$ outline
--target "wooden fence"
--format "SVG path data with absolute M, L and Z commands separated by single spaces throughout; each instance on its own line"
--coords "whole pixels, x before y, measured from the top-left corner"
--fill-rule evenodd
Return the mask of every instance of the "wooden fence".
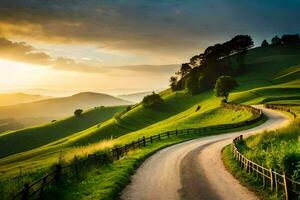
M 243 139 L 242 135 L 240 135 L 240 136 L 234 139 L 233 142 L 232 148 L 233 154 L 235 158 L 238 162 L 240 167 L 250 174 L 252 174 L 261 180 L 263 187 L 263 188 L 267 188 L 268 185 L 270 189 L 270 190 L 275 191 L 277 195 L 279 190 L 283 190 L 285 197 L 286 200 L 299 200 L 300 198 L 300 182 L 298 182 L 289 178 L 284 174 L 286 173 L 281 174 L 271 169 L 269 169 L 254 162 L 248 159 L 239 151 L 238 146 L 238 145 L 242 143 Z
M 295 119 L 297 116 L 297 114 L 292 110 L 287 107 L 288 106 L 299 106 L 299 104 L 265 104 L 265 107 L 271 109 L 284 111 L 290 113 Z
M 21 200 L 34 199 L 39 199 L 43 197 L 44 191 L 46 187 L 59 182 L 65 177 L 63 175 L 73 176 L 78 176 L 80 170 L 85 169 L 90 166 L 95 165 L 102 165 L 119 159 L 130 151 L 135 149 L 144 147 L 149 144 L 165 139 L 175 136 L 186 134 L 197 134 L 206 135 L 207 133 L 228 130 L 234 128 L 239 128 L 248 125 L 250 125 L 260 120 L 263 115 L 261 110 L 253 108 L 249 106 L 242 105 L 228 104 L 221 104 L 225 107 L 232 109 L 245 109 L 249 110 L 252 114 L 252 118 L 245 121 L 240 122 L 232 124 L 228 124 L 218 125 L 200 128 L 194 128 L 168 131 L 164 133 L 153 135 L 149 137 L 143 137 L 133 141 L 132 142 L 119 147 L 115 147 L 107 152 L 98 153 L 89 155 L 83 159 L 78 159 L 75 155 L 74 160 L 71 164 L 65 165 L 57 164 L 54 170 L 47 174 L 45 176 L 34 182 L 29 184 L 25 184 L 22 190 L 12 197 L 14 200 L 21 199 Z

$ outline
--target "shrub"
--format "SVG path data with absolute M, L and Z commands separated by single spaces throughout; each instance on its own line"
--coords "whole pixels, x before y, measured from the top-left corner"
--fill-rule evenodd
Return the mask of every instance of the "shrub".
M 82 114 L 83 110 L 81 109 L 76 109 L 74 112 L 75 117 L 76 116 L 80 116 Z
M 287 155 L 286 155 L 282 161 L 282 164 L 285 172 L 290 176 L 294 176 L 293 178 L 298 179 L 300 178 L 299 174 L 297 172 L 296 178 L 295 175 L 296 170 L 299 170 L 300 160 L 300 153 L 292 153 Z
M 131 110 L 131 106 L 127 106 L 126 108 L 126 112 L 130 111 Z
M 163 103 L 163 99 L 161 98 L 159 94 L 157 94 L 154 92 L 150 95 L 148 95 L 143 98 L 142 102 L 142 106 L 148 108 L 153 108 L 158 106 L 162 104 Z

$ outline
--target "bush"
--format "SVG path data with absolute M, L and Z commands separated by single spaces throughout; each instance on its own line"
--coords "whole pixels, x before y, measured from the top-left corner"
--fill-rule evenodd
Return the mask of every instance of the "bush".
M 153 108 L 158 106 L 162 104 L 163 103 L 163 99 L 161 98 L 159 94 L 157 94 L 154 92 L 150 95 L 148 95 L 143 98 L 142 102 L 142 106 L 148 108 Z
M 130 111 L 131 110 L 131 106 L 127 106 L 126 108 L 126 112 Z
M 76 116 L 80 116 L 82 114 L 83 110 L 81 109 L 76 109 L 74 112 L 75 117 Z
M 300 178 L 300 174 L 296 173 L 298 174 L 294 173 L 297 172 L 299 170 L 300 160 L 300 153 L 293 153 L 286 155 L 282 161 L 282 163 L 285 173 L 291 177 L 293 176 L 293 178 L 298 179 Z

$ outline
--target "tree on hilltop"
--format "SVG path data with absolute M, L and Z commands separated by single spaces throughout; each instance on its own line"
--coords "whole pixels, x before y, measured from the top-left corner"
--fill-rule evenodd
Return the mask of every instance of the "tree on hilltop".
M 159 106 L 163 103 L 163 100 L 158 93 L 157 95 L 154 91 L 152 94 L 148 95 L 143 98 L 142 103 L 143 107 L 148 108 L 155 108 Z
M 268 44 L 267 40 L 263 40 L 262 45 L 261 43 L 261 47 L 263 47 L 264 48 L 269 46 L 269 42 Z
M 272 45 L 277 45 L 281 44 L 281 39 L 276 35 L 277 36 L 273 37 L 271 41 Z
M 75 117 L 76 116 L 80 116 L 82 114 L 83 110 L 81 109 L 76 109 L 74 112 Z
M 180 70 L 175 74 L 182 76 L 180 77 L 183 77 L 188 74 L 191 69 L 192 69 L 190 65 L 188 64 L 190 63 L 183 63 L 181 66 Z

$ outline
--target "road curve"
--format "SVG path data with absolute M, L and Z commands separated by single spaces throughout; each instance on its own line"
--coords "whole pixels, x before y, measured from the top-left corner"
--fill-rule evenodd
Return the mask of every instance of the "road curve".
M 122 200 L 169 200 L 186 199 L 190 200 L 197 199 L 203 199 L 207 200 L 216 199 L 240 199 L 246 200 L 259 199 L 255 195 L 237 181 L 224 167 L 221 158 L 221 149 L 228 144 L 231 143 L 233 138 L 239 135 L 249 135 L 264 131 L 277 129 L 287 125 L 290 121 L 285 115 L 277 111 L 260 107 L 270 120 L 257 127 L 248 130 L 201 138 L 178 144 L 161 150 L 146 160 L 132 177 L 131 182 L 122 192 L 121 197 Z

